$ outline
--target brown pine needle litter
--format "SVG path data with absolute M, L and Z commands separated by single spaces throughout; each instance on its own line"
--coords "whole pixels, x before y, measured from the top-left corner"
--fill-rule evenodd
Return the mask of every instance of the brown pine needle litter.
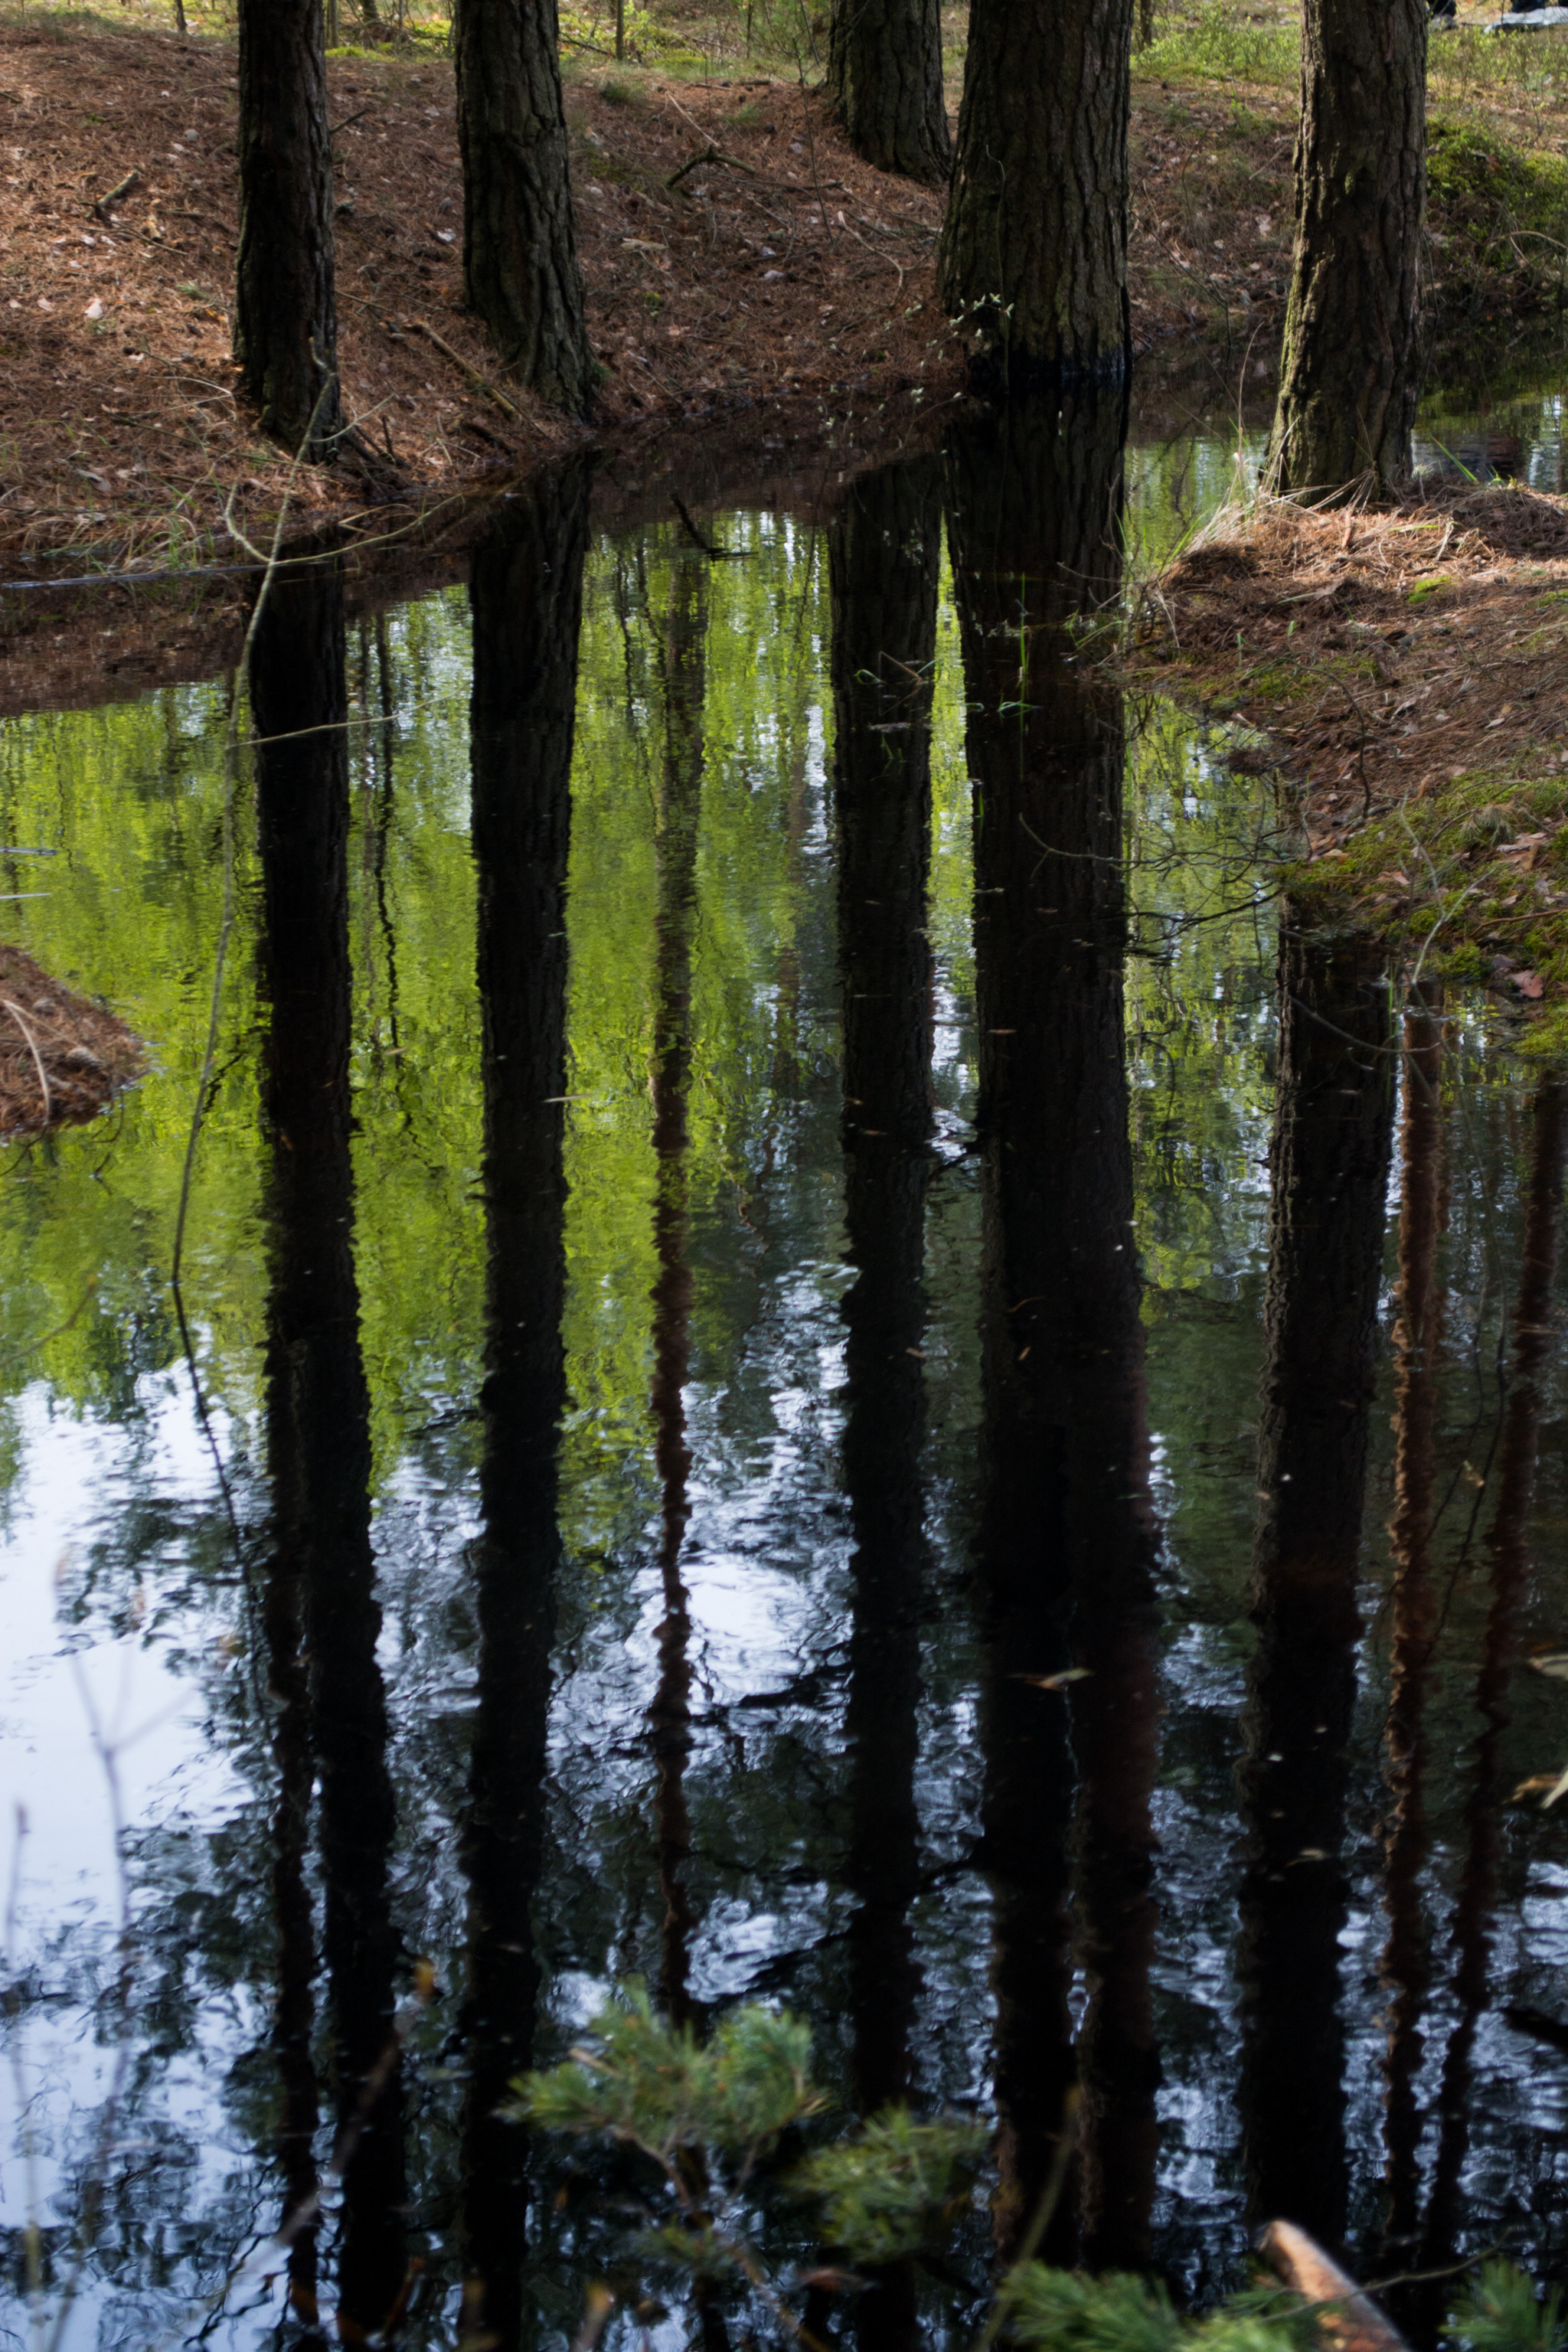
M 31 957 L 16 947 L 0 942 L 0 1137 L 7 1139 L 93 1118 L 145 1068 L 140 1042 L 119 1018 L 52 979 Z
M 1568 1034 L 1568 501 L 1509 484 L 1422 483 L 1396 505 L 1318 508 L 1267 498 L 1218 521 L 1143 590 L 1129 667 L 1138 683 L 1159 686 L 1238 726 L 1237 761 L 1277 772 L 1297 813 L 1299 858 L 1291 879 L 1344 919 L 1426 947 L 1426 968 L 1505 985 L 1522 1007 L 1560 999 L 1531 1042 L 1556 1045 Z

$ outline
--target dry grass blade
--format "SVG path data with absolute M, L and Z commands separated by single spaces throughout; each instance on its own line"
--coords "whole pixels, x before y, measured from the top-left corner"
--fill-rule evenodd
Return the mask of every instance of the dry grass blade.
M 138 1040 L 113 1014 L 63 987 L 21 950 L 0 942 L 0 1009 L 7 1017 L 0 1025 L 0 1136 L 23 1135 L 95 1117 L 143 1067 Z
M 52 1098 L 48 1079 L 32 1032 L 19 1007 L 8 999 L 0 999 L 0 1003 L 16 1023 L 26 1043 L 36 1068 L 42 1094 L 44 1119 L 47 1125 L 53 1117 Z

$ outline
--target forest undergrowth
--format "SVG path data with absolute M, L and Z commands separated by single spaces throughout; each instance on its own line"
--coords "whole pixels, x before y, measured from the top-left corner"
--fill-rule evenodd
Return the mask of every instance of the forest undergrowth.
M 1568 1045 L 1568 502 L 1512 483 L 1424 482 L 1397 505 L 1320 508 L 1262 495 L 1218 520 L 1132 596 L 1130 677 L 1179 695 L 1236 729 L 1232 762 L 1276 772 L 1296 828 L 1291 883 L 1329 920 L 1394 939 L 1426 976 L 1495 984 L 1520 1014 L 1520 1042 L 1540 1052 Z
M 636 2328 L 668 2312 L 667 2296 L 695 2291 L 708 2312 L 745 2321 L 747 2340 L 784 2342 L 824 2352 L 838 2312 L 859 2312 L 866 2335 L 877 2336 L 884 2311 L 913 2315 L 931 2294 L 968 2316 L 976 2352 L 1000 2342 L 1041 2352 L 1404 2352 L 1401 2339 L 1374 2303 L 1300 2229 L 1278 2222 L 1264 2231 L 1260 2246 L 1287 2284 L 1262 2272 L 1250 2286 L 1199 2314 L 1179 2312 L 1164 2284 L 1130 2273 L 1061 2269 L 1038 2257 L 1074 2164 L 1078 2098 L 1069 2096 L 1052 2168 L 997 2282 L 984 2210 L 996 2188 L 990 2126 L 973 2115 L 920 2117 L 898 2105 L 849 2123 L 813 2079 L 810 2030 L 786 2011 L 752 2003 L 726 2011 L 707 2041 L 658 2015 L 643 1986 L 630 1983 L 594 2017 L 587 2040 L 555 2067 L 522 2077 L 510 2115 L 551 2139 L 575 2143 L 570 2189 L 581 2248 L 597 2274 L 576 2342 L 596 2344 L 621 2315 Z M 1494 2257 L 1455 2271 L 1444 2352 L 1564 2352 L 1568 2324 L 1560 2292 L 1539 2293 L 1516 2267 Z

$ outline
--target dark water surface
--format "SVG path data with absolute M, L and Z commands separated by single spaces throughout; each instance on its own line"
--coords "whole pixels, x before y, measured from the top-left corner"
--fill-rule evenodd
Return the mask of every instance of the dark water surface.
M 1380 2280 L 1503 2242 L 1539 2272 L 1562 2265 L 1568 2184 L 1568 1812 L 1513 1792 L 1568 1762 L 1568 1691 L 1529 1661 L 1567 1643 L 1560 1224 L 1568 1094 L 1471 1003 L 1396 979 L 1276 894 L 1270 791 L 1168 705 L 1132 709 L 1081 655 L 1076 626 L 1118 588 L 1117 520 L 1155 544 L 1228 478 L 1221 445 L 1119 451 L 1118 419 L 1084 408 L 1050 424 L 955 425 L 944 451 L 866 476 L 826 520 L 743 509 L 638 531 L 601 531 L 584 472 L 501 507 L 463 585 L 346 630 L 333 567 L 279 585 L 255 647 L 252 757 L 231 772 L 216 684 L 0 730 L 0 860 L 15 937 L 148 1037 L 157 1067 L 108 1120 L 5 1155 L 0 1189 L 0 1564 L 7 1629 L 0 1712 L 9 2073 L 0 2073 L 7 2340 L 26 2340 L 29 2226 L 39 2227 L 46 2332 L 69 2284 L 67 2344 L 563 2341 L 620 2228 L 616 2182 L 495 2118 L 510 2077 L 566 2050 L 611 1986 L 639 1974 L 679 2019 L 758 1996 L 795 2008 L 844 2105 L 977 2110 L 997 2135 L 961 2280 L 921 2287 L 924 2328 L 952 2336 L 1036 2201 L 1075 2080 L 1083 2120 L 1059 2257 L 1157 2267 L 1194 2298 L 1239 2282 L 1254 2227 L 1284 2213 Z M 194 1391 L 169 1276 L 220 942 L 227 940 L 179 1294 L 201 1386 Z M 325 2167 L 371 2076 L 378 2094 L 340 2185 Z M 901 2344 L 908 2314 L 826 2321 Z M 1443 2289 L 1407 2293 L 1401 2315 L 1428 2332 Z M 259 2250 L 321 2191 L 286 2258 Z M 697 2324 L 678 2307 L 650 2336 L 669 2352 Z

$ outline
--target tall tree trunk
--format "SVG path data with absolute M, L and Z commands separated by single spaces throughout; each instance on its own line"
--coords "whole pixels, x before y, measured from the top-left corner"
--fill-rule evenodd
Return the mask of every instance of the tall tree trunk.
M 980 1554 L 984 1854 L 993 1890 L 1000 2249 L 1009 2257 L 1039 2198 L 1076 2077 L 1084 2076 L 1086 2243 L 1103 2261 L 1141 2244 L 1153 2187 L 1155 2053 L 1149 1976 L 1152 1948 L 1151 1786 L 1156 1756 L 1152 1568 L 1122 1017 L 1122 711 L 1119 693 L 1069 654 L 1065 624 L 1117 591 L 1122 403 L 1088 399 L 1043 415 L 1018 409 L 955 428 L 946 448 L 949 528 L 968 705 L 967 759 L 975 791 L 975 934 L 984 1233 Z M 1089 1980 L 1089 2018 L 1075 2054 L 1068 2002 L 1076 1906 Z M 1076 1662 L 1090 1669 L 1093 1703 L 1080 1711 L 1048 1680 Z M 1050 2259 L 1070 2259 L 1080 2242 L 1065 2205 L 1047 2241 Z
M 855 1544 L 847 1710 L 850 1823 L 846 1884 L 855 1904 L 847 1936 L 854 2099 L 862 2115 L 911 2098 L 917 1990 L 911 1913 L 920 1881 L 920 1827 L 916 1791 L 921 1684 L 920 1616 L 927 1563 L 920 1467 L 924 1425 L 924 1208 L 930 1164 L 931 967 L 926 930 L 931 840 L 931 716 L 941 531 L 939 461 L 929 457 L 859 477 L 828 523 L 839 960 L 843 1001 L 847 1253 L 858 1272 L 844 1303 L 847 1402 L 842 1459 Z M 916 2340 L 914 2266 L 905 2261 L 880 2268 L 856 2309 L 859 2352 L 900 2352 Z
M 1384 490 L 1409 471 L 1411 430 L 1418 389 L 1418 274 L 1426 195 L 1426 97 L 1427 14 L 1422 0 L 1307 0 L 1302 27 L 1300 119 L 1295 156 L 1296 238 L 1270 464 L 1278 489 L 1338 492 L 1371 477 Z
M 507 507 L 475 554 L 470 575 L 473 650 L 470 732 L 473 852 L 478 883 L 477 953 L 484 1095 L 483 1184 L 487 1228 L 486 1346 L 479 1482 L 481 1526 L 473 1556 L 479 1640 L 478 1699 L 462 1855 L 468 1885 L 465 2096 L 460 2150 L 465 2336 L 516 2352 L 526 2334 L 522 2272 L 527 2239 L 527 2133 L 497 2114 L 512 2081 L 531 2063 L 542 1969 L 531 1915 L 543 1864 L 548 1717 L 558 1562 L 557 1435 L 566 1390 L 562 1321 L 565 1286 L 563 1146 L 568 961 L 565 913 L 576 674 L 588 512 L 588 469 L 577 465 Z
M 827 87 L 831 103 L 858 154 L 878 168 L 931 184 L 946 182 L 953 158 L 942 92 L 942 33 L 939 0 L 835 0 L 829 32 Z
M 556 0 L 454 0 L 453 37 L 464 189 L 464 295 L 468 307 L 483 320 L 506 367 L 543 398 L 576 415 L 585 410 L 594 383 L 569 180 L 568 145 L 560 76 Z
M 251 649 L 251 680 L 264 925 L 264 979 L 270 1007 L 264 1101 L 272 1150 L 268 1428 L 278 1546 L 297 1563 L 320 1806 L 321 1867 L 339 2145 L 345 2156 L 338 2281 L 341 2334 L 369 2336 L 385 2324 L 405 2281 L 402 2095 L 394 2018 L 396 1948 L 388 1875 L 395 1824 L 384 1689 L 375 1650 L 381 1626 L 370 1527 L 371 1412 L 359 1339 L 350 1088 L 351 981 L 347 908 L 348 767 L 342 580 L 336 564 L 324 562 L 275 583 Z
M 1250 2219 L 1298 2221 L 1332 2250 L 1342 2247 L 1347 2196 L 1340 1935 L 1348 1906 L 1342 1858 L 1358 1621 L 1356 1593 L 1394 1091 L 1391 1001 L 1379 960 L 1360 944 L 1328 946 L 1303 933 L 1301 909 L 1283 902 L 1279 968 L 1279 1043 L 1271 1160 L 1271 1207 L 1251 1606 L 1258 1641 L 1248 1672 L 1240 1787 L 1247 1844 L 1241 1895 L 1242 2115 Z
M 239 234 L 234 340 L 243 396 L 257 407 L 266 433 L 317 464 L 338 455 L 342 425 L 337 364 L 332 176 L 324 62 L 321 0 L 239 0 Z
M 1058 0 L 1051 6 L 1019 6 L 1015 0 L 973 0 L 954 174 L 939 252 L 939 288 L 944 310 L 973 336 L 971 373 L 980 388 L 1021 391 L 1035 383 L 1120 381 L 1128 366 L 1130 332 L 1127 288 L 1128 151 L 1131 0 Z

